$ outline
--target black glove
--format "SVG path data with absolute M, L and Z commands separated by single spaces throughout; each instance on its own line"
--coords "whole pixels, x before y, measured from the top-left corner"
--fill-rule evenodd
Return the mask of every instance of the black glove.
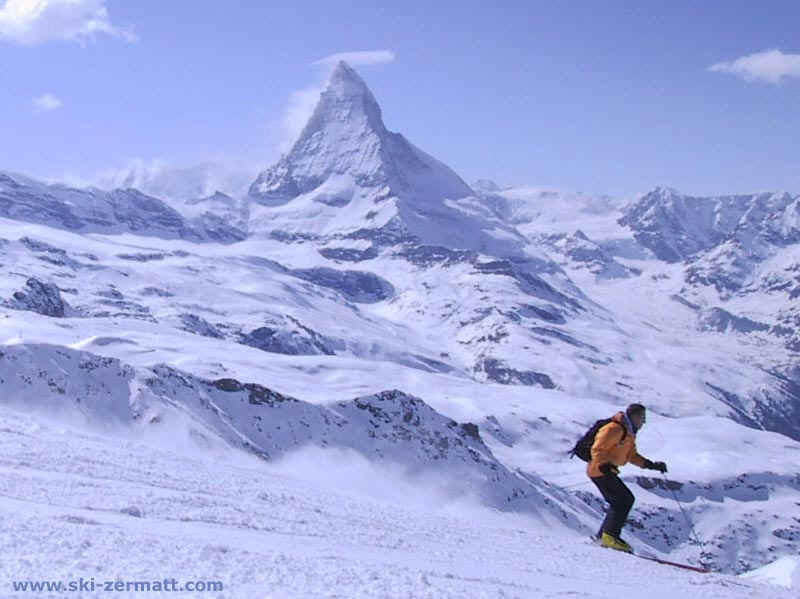
M 667 473 L 667 467 L 666 463 L 662 461 L 654 462 L 648 459 L 645 462 L 644 468 L 658 471 L 662 473 Z
M 619 471 L 617 467 L 611 463 L 607 462 L 599 466 L 599 470 L 606 476 L 617 475 Z

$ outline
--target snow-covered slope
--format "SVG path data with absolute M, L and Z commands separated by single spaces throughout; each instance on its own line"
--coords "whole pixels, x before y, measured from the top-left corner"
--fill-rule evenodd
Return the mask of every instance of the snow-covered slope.
M 505 515 L 482 508 L 466 498 L 450 496 L 441 486 L 372 467 L 368 462 L 342 452 L 308 454 L 270 465 L 231 451 L 180 451 L 155 448 L 153 438 L 105 434 L 38 419 L 0 405 L 0 450 L 3 456 L 0 502 L 3 597 L 137 597 L 210 596 L 228 599 L 344 596 L 354 598 L 459 598 L 498 597 L 521 598 L 559 596 L 596 597 L 598 587 L 606 594 L 645 593 L 654 599 L 673 597 L 676 593 L 716 598 L 794 598 L 796 592 L 760 582 L 727 576 L 694 574 L 600 549 L 527 517 Z M 20 583 L 64 584 L 64 592 L 21 590 Z M 165 579 L 177 589 L 200 584 L 204 592 L 157 590 Z M 83 578 L 83 591 L 65 592 L 72 582 L 77 590 Z
M 17 220 L 43 224 L 68 230 L 89 233 L 116 233 L 129 232 L 144 236 L 225 242 L 233 242 L 244 238 L 244 233 L 220 217 L 201 215 L 189 221 L 178 212 L 159 199 L 148 196 L 135 189 L 118 189 L 106 192 L 96 188 L 79 189 L 57 184 L 45 184 L 20 175 L 0 172 L 0 215 Z

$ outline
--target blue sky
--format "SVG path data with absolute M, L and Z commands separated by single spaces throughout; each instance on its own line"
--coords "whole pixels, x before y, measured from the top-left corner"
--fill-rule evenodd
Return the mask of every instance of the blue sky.
M 768 189 L 800 190 L 800 40 L 797 36 L 800 2 L 505 2 L 499 7 L 487 2 L 276 2 L 189 0 L 0 0 L 0 168 L 50 178 L 79 174 L 90 179 L 96 172 L 123 166 L 135 159 L 181 165 L 222 157 L 266 167 L 284 140 L 287 109 L 294 94 L 318 84 L 324 69 L 311 63 L 337 52 L 387 50 L 396 57 L 390 63 L 355 65 L 380 102 L 387 125 L 455 169 L 468 181 L 486 177 L 505 184 L 526 184 L 626 196 L 663 184 L 691 193 L 740 192 Z

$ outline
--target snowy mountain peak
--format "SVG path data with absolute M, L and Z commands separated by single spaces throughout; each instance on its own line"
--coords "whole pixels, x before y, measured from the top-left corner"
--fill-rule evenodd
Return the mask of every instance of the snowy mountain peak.
M 382 120 L 381 110 L 373 95 L 361 77 L 345 61 L 340 61 L 331 74 L 327 87 L 320 96 L 320 100 L 308 125 L 315 127 L 326 124 L 326 120 L 350 121 L 364 120 L 364 124 L 382 133 L 387 133 Z
M 340 60 L 331 72 L 328 82 L 328 90 L 337 89 L 340 91 L 350 90 L 346 92 L 357 95 L 367 94 L 371 94 L 364 81 L 350 65 L 345 60 Z
M 681 196 L 680 192 L 676 189 L 669 186 L 660 185 L 655 187 L 652 191 L 644 195 L 655 195 L 659 196 L 663 198 L 667 198 L 675 196 Z
M 346 195 L 353 186 L 380 191 L 381 199 L 417 191 L 426 194 L 443 195 L 452 199 L 473 195 L 471 189 L 450 169 L 416 148 L 401 135 L 387 130 L 382 120 L 381 110 L 374 96 L 359 75 L 344 62 L 340 62 L 331 74 L 330 79 L 302 133 L 289 152 L 275 165 L 261 174 L 251 187 L 249 195 L 259 203 L 270 206 L 282 205 L 299 196 L 315 190 L 327 182 L 326 193 L 330 193 L 330 186 L 336 187 L 336 198 L 321 199 L 322 203 L 345 205 L 349 200 L 341 192 L 344 186 Z
M 309 120 L 291 149 L 277 164 L 260 174 L 250 189 L 250 196 L 262 205 L 278 206 L 317 188 L 332 176 L 351 176 L 364 185 L 377 184 L 388 177 L 386 142 L 390 135 L 383 124 L 379 105 L 365 83 L 351 67 L 341 60 L 334 70 Z M 343 204 L 343 200 L 333 202 Z
M 361 77 L 345 61 L 340 61 L 331 74 L 327 85 L 322 93 L 313 113 L 291 151 L 290 155 L 296 156 L 300 153 L 308 152 L 314 145 L 309 143 L 315 136 L 328 137 L 329 141 L 350 141 L 371 135 L 381 138 L 389 134 L 382 120 L 381 110 L 375 98 Z
M 671 188 L 659 187 L 641 197 L 626 208 L 618 223 L 631 228 L 638 242 L 652 251 L 658 258 L 670 262 L 685 260 L 726 243 L 741 247 L 744 253 L 742 258 L 750 262 L 757 254 L 762 259 L 770 252 L 769 247 L 783 247 L 800 241 L 800 220 L 797 216 L 800 197 L 783 192 L 767 192 L 748 194 L 710 196 L 694 196 L 682 194 Z
M 318 238 L 344 234 L 373 241 L 380 245 L 413 240 L 423 244 L 491 252 L 517 253 L 521 239 L 519 234 L 495 220 L 490 221 L 476 213 L 470 202 L 459 201 L 476 196 L 475 192 L 451 169 L 411 144 L 403 135 L 386 130 L 377 101 L 359 75 L 344 62 L 339 62 L 311 117 L 291 150 L 274 165 L 260 174 L 250 189 L 249 196 L 255 205 L 250 223 L 252 232 L 312 235 Z

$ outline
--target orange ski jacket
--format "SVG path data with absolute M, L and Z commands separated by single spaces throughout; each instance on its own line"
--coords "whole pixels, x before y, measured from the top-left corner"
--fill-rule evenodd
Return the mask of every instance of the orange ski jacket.
M 644 467 L 647 460 L 636 451 L 635 436 L 630 430 L 625 433 L 624 412 L 619 412 L 612 417 L 612 421 L 601 428 L 597 433 L 591 449 L 591 459 L 587 466 L 587 475 L 592 478 L 604 476 L 599 467 L 607 462 L 619 467 L 630 462 L 640 467 Z

